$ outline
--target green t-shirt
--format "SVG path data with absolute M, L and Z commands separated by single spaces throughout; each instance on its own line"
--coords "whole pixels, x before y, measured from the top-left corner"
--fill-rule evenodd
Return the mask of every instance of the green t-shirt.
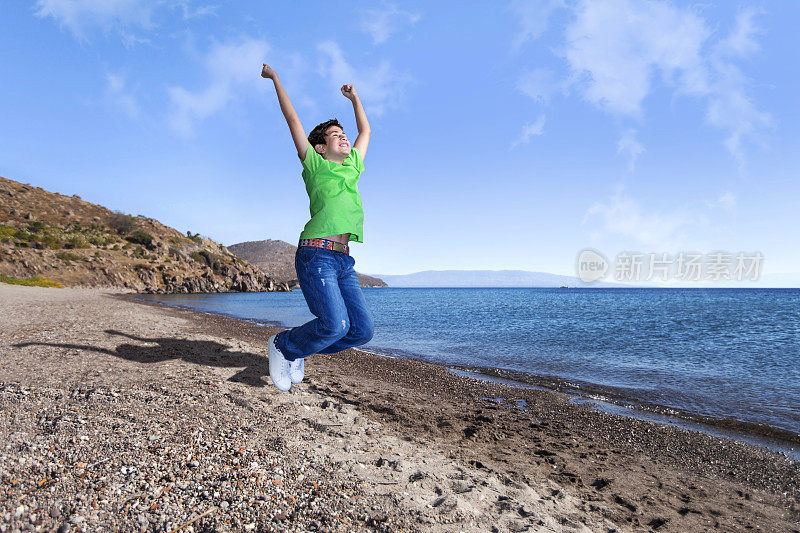
M 310 213 L 311 217 L 301 233 L 300 238 L 316 238 L 345 233 L 350 233 L 349 240 L 363 243 L 363 212 L 361 199 L 357 185 L 361 173 L 364 169 L 362 157 L 356 148 L 352 147 L 350 153 L 341 164 L 324 159 L 309 143 L 305 158 L 302 162 L 303 170 L 302 175 L 310 201 Z

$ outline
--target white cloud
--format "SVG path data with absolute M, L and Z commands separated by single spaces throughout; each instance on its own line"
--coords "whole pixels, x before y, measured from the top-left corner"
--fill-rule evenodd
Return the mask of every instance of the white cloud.
M 736 205 L 736 198 L 734 194 L 730 191 L 726 191 L 719 196 L 715 201 L 705 203 L 710 208 L 721 207 L 726 210 L 732 210 Z
M 523 127 L 520 136 L 510 145 L 509 151 L 512 150 L 519 145 L 528 143 L 531 137 L 542 135 L 546 116 L 541 114 L 535 122 L 531 123 L 526 123 Z
M 107 100 L 113 105 L 120 108 L 130 118 L 134 119 L 139 117 L 140 113 L 140 107 L 136 98 L 126 85 L 126 78 L 121 74 L 106 73 L 106 86 L 105 95 Z
M 224 109 L 232 101 L 249 93 L 265 90 L 267 85 L 260 75 L 260 66 L 267 56 L 270 48 L 266 41 L 244 37 L 234 41 L 215 44 L 203 60 L 209 81 L 205 88 L 193 91 L 180 87 L 169 87 L 169 93 L 173 108 L 169 120 L 170 126 L 179 133 L 185 135 L 192 134 L 197 123 Z
M 38 0 L 36 4 L 36 15 L 42 18 L 52 18 L 61 26 L 72 32 L 77 39 L 85 40 L 91 31 L 99 30 L 105 33 L 118 32 L 126 45 L 149 42 L 146 38 L 139 36 L 135 32 L 152 30 L 155 25 L 153 21 L 156 11 L 181 8 L 184 19 L 214 14 L 217 7 L 210 5 L 193 6 L 191 0 Z
M 124 28 L 148 29 L 152 27 L 152 18 L 153 12 L 158 6 L 164 4 L 163 0 L 38 0 L 36 15 L 43 18 L 53 18 L 63 27 L 68 28 L 78 39 L 85 39 L 87 31 L 98 28 L 105 32 L 115 30 L 125 33 Z
M 760 47 L 755 39 L 755 35 L 762 31 L 757 27 L 754 20 L 757 15 L 763 11 L 752 9 L 742 9 L 737 15 L 735 27 L 729 36 L 719 42 L 718 49 L 719 53 L 726 54 L 736 57 L 746 57 L 758 51 Z
M 772 117 L 759 109 L 748 94 L 748 81 L 734 62 L 759 50 L 756 36 L 759 32 L 754 20 L 760 11 L 748 9 L 739 11 L 733 29 L 727 36 L 713 40 L 716 33 L 692 8 L 677 7 L 667 1 L 639 0 L 580 0 L 569 6 L 554 2 L 522 2 L 515 0 L 509 6 L 519 11 L 521 30 L 525 39 L 539 37 L 552 11 L 562 6 L 570 10 L 571 14 L 559 52 L 568 67 L 567 83 L 578 90 L 585 100 L 619 118 L 642 119 L 646 98 L 652 93 L 654 85 L 660 80 L 677 94 L 701 99 L 706 105 L 705 121 L 727 134 L 724 144 L 740 165 L 744 164 L 744 145 L 747 140 L 760 143 L 762 131 L 772 125 Z M 546 102 L 554 84 L 541 70 L 535 74 L 525 73 L 519 78 L 518 89 L 541 102 Z M 522 16 L 525 8 L 531 14 L 529 18 Z
M 633 172 L 636 162 L 641 154 L 645 151 L 644 147 L 638 140 L 636 136 L 636 130 L 630 129 L 623 133 L 617 144 L 619 154 L 625 155 L 628 159 L 628 168 L 629 172 Z
M 547 103 L 553 94 L 560 89 L 563 89 L 563 84 L 555 79 L 555 75 L 553 71 L 542 68 L 538 68 L 524 72 L 519 78 L 516 87 L 519 91 L 540 103 Z
M 377 66 L 357 69 L 347 62 L 338 43 L 331 41 L 326 41 L 317 46 L 322 55 L 319 66 L 319 74 L 328 80 L 330 87 L 338 92 L 341 85 L 350 83 L 354 85 L 369 114 L 375 116 L 382 116 L 388 108 L 397 105 L 404 94 L 405 87 L 412 81 L 409 75 L 400 72 L 393 68 L 388 60 L 382 60 Z
M 362 14 L 360 20 L 360 29 L 371 36 L 373 44 L 377 45 L 387 41 L 391 34 L 396 33 L 404 24 L 413 25 L 421 18 L 420 14 L 401 10 L 394 4 L 385 3 L 381 9 L 366 9 Z
M 634 198 L 625 194 L 620 186 L 606 202 L 595 202 L 585 213 L 582 221 L 584 225 L 596 217 L 600 217 L 595 235 L 607 234 L 631 240 L 629 244 L 645 247 L 650 250 L 667 252 L 677 250 L 686 244 L 686 237 L 681 231 L 698 223 L 698 216 L 691 211 L 682 207 L 670 212 L 666 212 L 646 209 Z
M 758 12 L 746 9 L 738 14 L 736 24 L 728 37 L 719 41 L 713 49 L 710 60 L 711 68 L 715 74 L 708 92 L 709 102 L 705 120 L 713 126 L 729 132 L 724 144 L 742 168 L 745 162 L 744 143 L 747 138 L 758 144 L 765 144 L 760 133 L 774 124 L 770 114 L 759 110 L 747 93 L 747 79 L 732 60 L 749 56 L 759 49 L 754 37 L 760 31 L 755 25 L 753 20 Z
M 585 212 L 581 223 L 588 228 L 593 243 L 598 244 L 603 241 L 619 248 L 647 252 L 661 252 L 674 253 L 680 251 L 696 250 L 714 248 L 711 243 L 720 238 L 727 238 L 730 232 L 724 231 L 723 212 L 732 212 L 738 203 L 732 191 L 725 191 L 712 201 L 688 201 L 670 210 L 660 210 L 646 206 L 644 202 L 625 192 L 623 184 L 618 184 L 612 194 L 604 200 L 593 203 Z
M 521 27 L 519 33 L 515 36 L 513 44 L 516 49 L 529 40 L 534 40 L 540 37 L 546 30 L 550 15 L 557 10 L 565 6 L 564 0 L 513 0 L 508 4 L 508 9 L 512 11 L 515 17 L 519 22 Z
M 179 3 L 181 7 L 184 19 L 187 20 L 211 15 L 215 15 L 220 6 L 218 5 L 208 5 L 192 6 L 190 1 L 186 0 Z
M 742 168 L 745 162 L 744 142 L 747 137 L 759 144 L 765 144 L 759 132 L 773 125 L 772 117 L 768 113 L 759 111 L 748 97 L 742 87 L 735 84 L 711 97 L 706 116 L 707 122 L 716 127 L 728 131 L 728 135 L 724 142 L 726 147 Z M 738 72 L 731 71 L 727 74 L 734 77 L 739 77 Z
M 689 74 L 694 79 L 697 70 L 703 68 L 703 60 L 700 54 L 702 46 L 710 34 L 703 21 L 691 11 L 676 9 L 664 2 L 620 0 L 581 1 L 575 12 L 575 19 L 567 26 L 564 55 L 573 73 L 584 76 L 582 86 L 584 97 L 593 104 L 615 114 L 634 116 L 640 115 L 644 98 L 650 93 L 653 77 L 659 73 L 667 80 Z

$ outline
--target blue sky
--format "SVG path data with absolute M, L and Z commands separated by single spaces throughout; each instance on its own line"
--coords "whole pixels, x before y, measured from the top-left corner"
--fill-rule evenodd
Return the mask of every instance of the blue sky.
M 365 210 L 364 243 L 352 245 L 359 272 L 401 274 L 430 269 L 518 269 L 575 275 L 578 252 L 589 247 L 611 258 L 622 252 L 762 252 L 764 275 L 791 274 L 800 280 L 800 209 L 799 42 L 793 22 L 800 20 L 799 2 L 560 1 L 462 2 L 170 2 L 155 0 L 43 0 L 4 2 L 0 19 L 0 121 L 0 175 L 130 213 L 153 217 L 180 230 L 199 232 L 225 244 L 270 238 L 295 243 L 309 215 L 300 164 L 270 81 L 258 77 L 262 61 L 276 68 L 308 133 L 315 124 L 337 116 L 353 140 L 356 134 L 352 107 L 337 88 L 352 82 L 361 96 L 373 131 L 359 187 Z

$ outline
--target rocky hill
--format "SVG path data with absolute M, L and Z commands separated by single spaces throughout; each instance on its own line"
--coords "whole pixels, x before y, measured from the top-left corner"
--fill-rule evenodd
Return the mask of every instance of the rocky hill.
M 297 247 L 284 241 L 278 240 L 265 240 L 261 241 L 250 241 L 227 246 L 229 250 L 238 257 L 260 268 L 281 283 L 288 283 L 290 287 L 298 288 L 297 276 L 294 265 L 295 254 Z M 358 273 L 359 282 L 361 287 L 387 287 L 386 283 L 381 279 Z
M 276 281 L 258 268 L 237 257 L 220 244 L 190 233 L 185 235 L 151 218 L 115 213 L 102 206 L 83 201 L 79 196 L 67 196 L 0 177 L 0 274 L 17 277 L 41 276 L 71 286 L 126 287 L 142 292 L 169 293 L 288 291 L 290 285 Z

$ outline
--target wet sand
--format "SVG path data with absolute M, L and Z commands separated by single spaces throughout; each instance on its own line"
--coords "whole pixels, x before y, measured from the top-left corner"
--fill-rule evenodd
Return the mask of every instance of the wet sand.
M 186 530 L 579 531 L 800 531 L 800 464 L 759 447 L 678 428 L 601 412 L 570 402 L 568 395 L 546 390 L 522 389 L 457 375 L 444 366 L 348 350 L 336 355 L 313 355 L 306 361 L 306 380 L 290 394 L 278 392 L 269 382 L 265 339 L 278 330 L 235 319 L 164 306 L 98 290 L 46 289 L 0 285 L 0 351 L 0 440 L 0 522 L 9 530 L 33 523 L 47 529 L 112 527 L 127 530 L 164 530 L 209 512 Z

